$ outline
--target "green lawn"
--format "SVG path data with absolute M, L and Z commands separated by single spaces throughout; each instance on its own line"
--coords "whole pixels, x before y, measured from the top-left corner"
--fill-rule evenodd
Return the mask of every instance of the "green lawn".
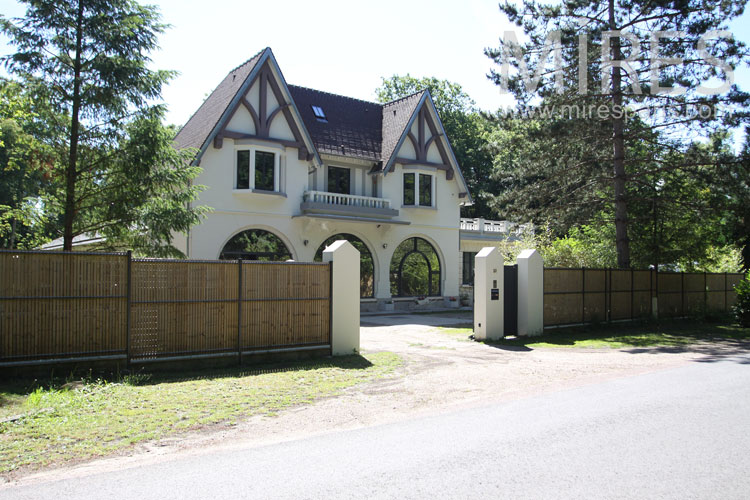
M 750 340 L 750 329 L 728 324 L 689 321 L 672 321 L 659 324 L 649 323 L 605 325 L 547 330 L 544 335 L 530 338 L 507 338 L 491 343 L 501 345 L 522 346 L 532 348 L 544 347 L 551 348 L 622 348 L 668 346 L 676 347 L 689 345 L 699 342 L 720 339 Z M 473 332 L 470 328 L 441 328 L 439 332 L 459 338 L 465 338 Z
M 246 368 L 206 371 L 175 375 L 138 375 L 126 377 L 118 381 L 88 380 L 69 389 L 63 387 L 63 380 L 41 386 L 37 381 L 0 382 L 0 425 L 0 473 L 26 466 L 36 467 L 107 454 L 139 442 L 154 439 L 216 423 L 232 423 L 253 415 L 272 415 L 289 407 L 311 403 L 321 398 L 335 395 L 351 386 L 391 375 L 403 360 L 393 353 L 381 352 L 370 354 L 278 365 L 266 365 L 251 371 Z

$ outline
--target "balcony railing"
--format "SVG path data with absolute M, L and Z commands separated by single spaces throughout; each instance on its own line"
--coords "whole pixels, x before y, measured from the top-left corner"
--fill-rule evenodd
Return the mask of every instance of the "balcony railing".
M 303 199 L 304 202 L 319 203 L 334 205 L 355 207 L 379 209 L 390 209 L 390 199 L 354 195 L 315 191 L 305 191 Z
M 459 227 L 461 231 L 475 232 L 481 234 L 495 235 L 499 237 L 506 236 L 519 236 L 528 231 L 533 231 L 533 224 L 519 224 L 508 221 L 497 221 L 487 220 L 480 218 L 475 219 L 461 218 Z

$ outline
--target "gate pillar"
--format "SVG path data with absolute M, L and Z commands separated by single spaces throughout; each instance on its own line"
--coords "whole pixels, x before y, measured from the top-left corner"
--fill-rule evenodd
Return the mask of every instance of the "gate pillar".
M 503 258 L 499 251 L 496 247 L 485 247 L 475 256 L 474 303 L 474 337 L 479 340 L 491 340 L 502 339 L 504 332 L 504 320 L 503 316 L 504 302 L 504 277 Z
M 333 355 L 349 355 L 358 353 L 360 348 L 360 253 L 352 244 L 344 240 L 337 240 L 323 251 L 323 261 L 331 263 L 332 269 L 330 302 L 331 346 Z
M 544 325 L 543 320 L 544 311 L 543 300 L 543 278 L 544 268 L 542 256 L 535 250 L 527 249 L 521 252 L 517 258 L 518 268 L 518 335 L 525 336 L 534 336 L 542 334 Z

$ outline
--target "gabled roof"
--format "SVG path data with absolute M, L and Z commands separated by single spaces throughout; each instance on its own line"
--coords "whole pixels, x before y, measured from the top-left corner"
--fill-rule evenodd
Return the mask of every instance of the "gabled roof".
M 382 138 L 381 133 L 382 111 L 383 105 L 293 85 L 288 87 L 307 129 L 318 152 L 339 155 L 350 156 L 368 160 L 379 161 L 381 157 L 381 148 Z M 313 111 L 313 106 L 319 106 L 325 114 L 325 122 L 318 120 Z
M 397 100 L 384 104 L 383 111 L 382 127 L 383 139 L 382 153 L 383 163 L 380 168 L 384 170 L 386 165 L 390 164 L 393 156 L 411 125 L 415 112 L 424 99 L 427 94 L 426 90 L 421 91 Z
M 196 148 L 201 149 L 236 95 L 260 60 L 263 55 L 268 49 L 264 49 L 244 63 L 231 71 L 202 104 L 181 129 L 175 138 L 176 146 L 181 149 L 188 148 Z
M 372 161 L 376 164 L 372 171 L 387 174 L 396 160 L 395 155 L 409 133 L 419 110 L 429 101 L 431 111 L 435 115 L 438 132 L 445 139 L 442 126 L 427 89 L 385 104 L 376 103 L 286 84 L 270 48 L 266 48 L 230 72 L 177 134 L 175 140 L 177 148 L 199 148 L 197 162 L 215 137 L 226 124 L 256 76 L 267 61 L 277 73 L 280 85 L 291 99 L 290 107 L 294 112 L 294 121 L 298 121 L 305 144 L 313 154 L 316 164 L 320 165 L 319 153 L 346 156 Z M 462 188 L 467 187 L 450 146 L 446 141 L 450 164 L 444 167 L 455 171 Z M 321 108 L 326 116 L 324 122 L 314 115 L 313 106 Z
M 211 142 L 227 123 L 255 79 L 264 66 L 269 67 L 278 74 L 279 85 L 291 100 L 290 107 L 293 111 L 289 118 L 295 121 L 299 121 L 299 125 L 303 130 L 301 139 L 312 154 L 316 164 L 321 165 L 319 156 L 300 116 L 290 92 L 271 50 L 267 47 L 247 61 L 230 72 L 177 134 L 175 141 L 177 148 L 199 148 L 195 163 L 199 163 L 203 154 Z

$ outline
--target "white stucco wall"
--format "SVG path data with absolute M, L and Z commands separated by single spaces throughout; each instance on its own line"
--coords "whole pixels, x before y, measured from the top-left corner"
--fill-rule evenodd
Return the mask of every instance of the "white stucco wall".
M 390 299 L 390 270 L 391 258 L 398 245 L 408 238 L 421 237 L 433 245 L 440 259 L 441 271 L 441 295 L 455 297 L 459 295 L 459 245 L 460 189 L 456 178 L 447 181 L 445 171 L 426 166 L 403 166 L 398 163 L 388 175 L 368 174 L 373 164 L 361 160 L 341 158 L 325 159 L 325 164 L 349 167 L 352 171 L 352 194 L 372 196 L 372 176 L 376 177 L 380 196 L 391 199 L 391 207 L 400 211 L 394 220 L 411 222 L 407 225 L 300 217 L 304 191 L 311 189 L 326 191 L 326 168 L 314 168 L 311 162 L 299 160 L 297 149 L 282 146 L 277 143 L 255 139 L 234 140 L 224 139 L 222 147 L 209 146 L 201 160 L 202 172 L 194 182 L 207 186 L 197 203 L 212 207 L 212 211 L 201 224 L 193 228 L 184 244 L 192 259 L 217 259 L 224 246 L 232 236 L 245 229 L 263 229 L 274 233 L 286 244 L 294 259 L 300 261 L 311 261 L 322 242 L 334 234 L 349 233 L 358 237 L 367 245 L 373 255 L 375 278 L 375 298 Z M 279 194 L 256 193 L 235 189 L 236 153 L 238 149 L 256 149 L 270 151 L 279 154 Z M 403 207 L 403 171 L 433 174 L 433 207 Z M 251 115 L 241 105 L 227 128 L 231 131 L 253 133 Z M 283 115 L 278 114 L 271 128 L 271 136 L 287 139 L 292 135 Z M 255 105 L 258 100 L 257 84 L 245 96 Z M 408 151 L 397 152 L 397 156 L 414 157 L 413 148 L 410 155 Z M 274 108 L 274 99 L 269 100 L 269 114 Z M 407 139 L 404 148 L 412 148 Z

